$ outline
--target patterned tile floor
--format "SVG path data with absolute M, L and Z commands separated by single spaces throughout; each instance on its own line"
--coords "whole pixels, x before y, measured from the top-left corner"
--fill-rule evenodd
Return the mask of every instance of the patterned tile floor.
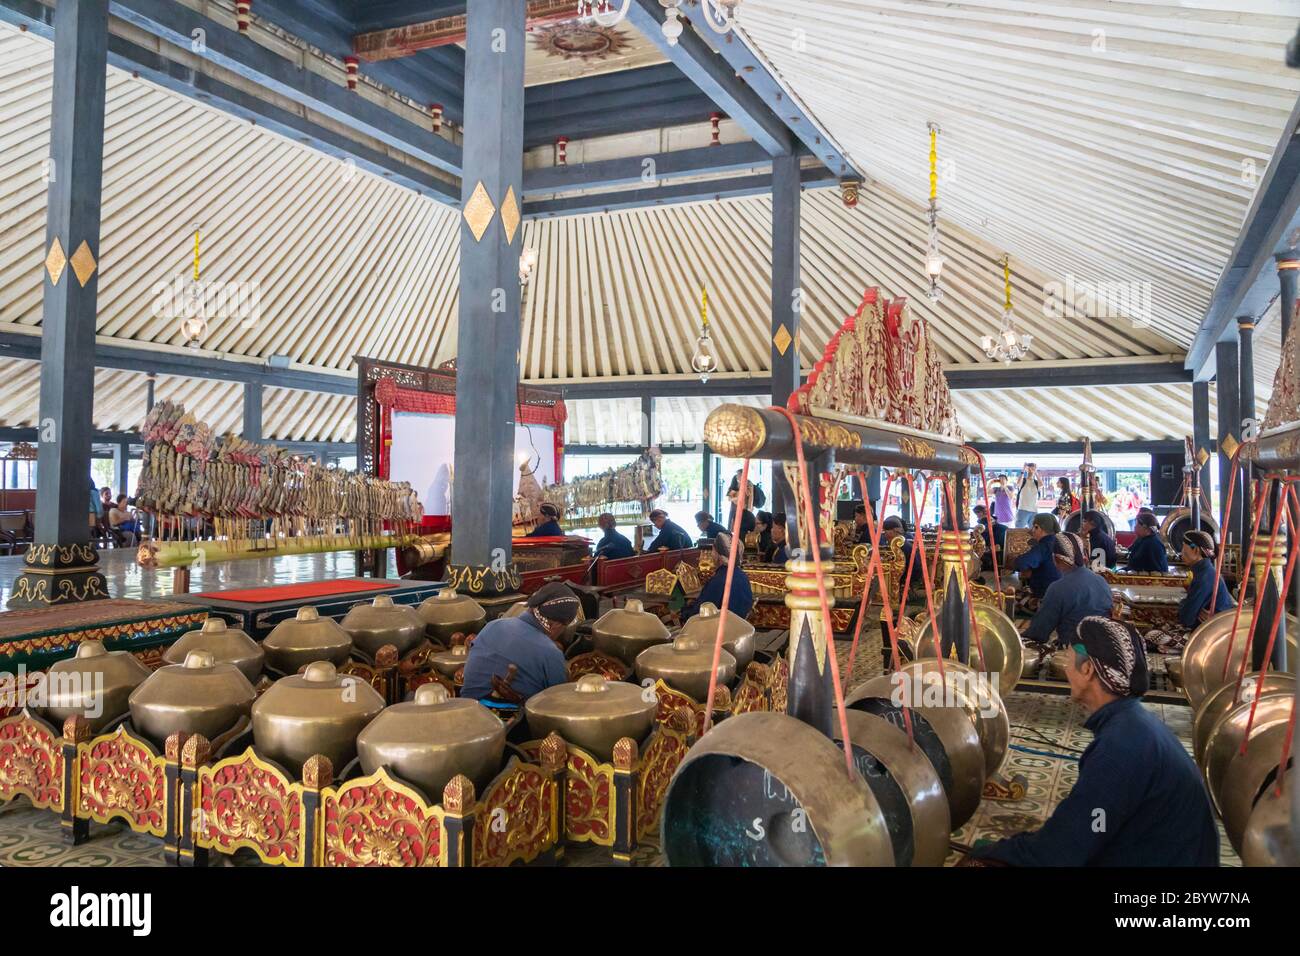
M 160 840 L 135 834 L 121 824 L 91 825 L 91 839 L 78 848 L 65 845 L 56 815 L 32 809 L 23 798 L 0 808 L 0 866 L 163 866 Z M 1077 777 L 1077 762 L 1062 757 L 1012 750 L 1003 769 L 1005 775 L 1023 774 L 1028 782 L 1026 798 L 1015 802 L 984 800 L 973 818 L 952 836 L 954 841 L 968 846 L 984 838 L 994 839 L 1040 825 L 1069 792 Z M 1012 692 L 1006 699 L 1012 730 L 1012 744 L 1054 754 L 1083 751 L 1092 736 L 1083 726 L 1084 713 L 1066 697 L 1048 694 Z M 864 633 L 851 678 L 845 682 L 851 687 L 881 672 L 881 662 L 878 636 Z M 1170 704 L 1148 704 L 1190 750 L 1192 713 L 1188 707 Z M 609 852 L 599 847 L 581 846 L 566 849 L 565 866 L 610 866 Z M 635 854 L 634 865 L 664 865 L 656 843 L 648 841 Z M 1241 865 L 1220 827 L 1221 863 L 1225 866 Z M 849 643 L 836 641 L 842 676 L 847 666 Z M 241 853 L 234 861 L 221 861 L 223 865 L 259 865 L 255 857 Z M 948 863 L 954 863 L 960 856 L 954 852 Z

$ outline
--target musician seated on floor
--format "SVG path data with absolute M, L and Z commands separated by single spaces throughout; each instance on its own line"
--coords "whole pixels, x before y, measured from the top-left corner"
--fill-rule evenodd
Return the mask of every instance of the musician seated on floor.
M 657 530 L 657 534 L 645 547 L 645 552 L 656 551 L 685 549 L 694 547 L 694 541 L 685 530 L 668 519 L 667 512 L 661 509 L 656 509 L 650 512 L 649 519 Z
M 731 535 L 725 532 L 713 538 L 713 551 L 717 558 L 717 568 L 701 590 L 698 597 L 683 609 L 680 617 L 683 622 L 698 613 L 701 605 L 711 603 L 722 609 L 724 592 L 729 572 L 732 584 L 727 607 L 741 618 L 746 618 L 752 609 L 754 602 L 751 584 L 741 565 L 741 556 L 738 551 L 736 566 L 729 569 L 728 563 L 731 544 Z
M 555 506 L 549 503 L 542 503 L 539 508 L 543 521 L 531 531 L 527 533 L 526 537 L 564 537 L 564 532 L 559 523 L 560 512 Z
M 505 681 L 511 663 L 518 669 L 508 688 L 524 700 L 551 686 L 569 681 L 564 654 L 559 639 L 578 614 L 581 602 L 571 589 L 561 582 L 552 582 L 535 591 L 527 600 L 527 610 L 516 618 L 499 617 L 487 624 L 472 641 L 464 667 L 461 697 L 474 700 L 493 697 L 494 679 Z
M 773 516 L 771 512 L 758 510 L 755 529 L 757 533 L 757 552 L 759 556 L 759 560 L 763 560 L 763 556 L 771 549 L 771 529 L 773 522 Z
M 1086 538 L 1092 556 L 1101 551 L 1106 568 L 1113 568 L 1116 563 L 1116 541 L 1105 529 L 1105 521 L 1101 513 L 1095 510 L 1090 510 L 1083 513 L 1081 524 L 1081 532 Z
M 711 539 L 722 533 L 726 533 L 728 529 L 724 527 L 713 519 L 712 515 L 705 511 L 700 511 L 694 516 L 702 538 Z
M 989 533 L 989 520 L 987 508 L 983 505 L 976 505 L 973 510 L 979 524 L 979 534 L 982 540 L 987 544 Z M 1007 527 L 994 517 L 992 526 L 993 542 L 999 556 L 1004 552 Z M 993 571 L 993 549 L 987 547 L 981 557 L 981 567 L 983 571 Z
M 1076 642 L 1079 622 L 1089 616 L 1108 616 L 1112 607 L 1112 591 L 1104 578 L 1089 567 L 1082 539 L 1077 534 L 1062 532 L 1050 538 L 1055 564 L 1061 576 L 1048 587 L 1037 610 L 1023 634 L 1026 641 L 1045 645 L 1054 632 L 1058 646 L 1069 646 Z
M 881 525 L 880 544 L 883 556 L 891 547 L 894 540 L 901 539 L 902 543 L 903 569 L 900 576 L 900 590 L 897 598 L 903 605 L 907 602 L 913 581 L 921 578 L 921 573 L 912 560 L 914 541 L 912 536 L 908 534 L 907 524 L 901 516 L 892 515 L 885 518 Z
M 610 513 L 602 513 L 597 520 L 597 524 L 603 533 L 602 537 L 595 550 L 595 557 L 600 558 L 613 559 L 628 558 L 634 556 L 635 552 L 631 541 L 625 536 L 618 532 L 615 517 Z
M 1040 829 L 974 849 L 973 858 L 1017 866 L 1218 866 L 1219 839 L 1209 798 L 1196 765 L 1175 735 L 1139 701 L 1150 681 L 1142 640 L 1130 626 L 1099 616 L 1081 620 L 1066 668 L 1072 698 L 1090 713 L 1084 725 L 1095 736 L 1080 758 L 1077 783 Z
M 1149 631 L 1146 636 L 1147 645 L 1160 652 L 1171 653 L 1181 650 L 1196 627 L 1211 617 L 1210 607 L 1213 602 L 1214 613 L 1234 608 L 1235 603 L 1225 582 L 1220 577 L 1215 588 L 1216 571 L 1214 562 L 1215 548 L 1212 536 L 1205 531 L 1189 530 L 1184 534 L 1181 554 L 1184 565 L 1192 572 L 1192 579 L 1186 588 L 1186 596 L 1179 606 L 1178 621 Z
M 867 517 L 866 507 L 863 505 L 856 505 L 854 511 L 855 536 L 854 541 L 855 544 L 869 544 L 871 540 L 870 529 Z
M 762 558 L 765 563 L 784 565 L 789 560 L 787 526 L 787 515 L 782 512 L 772 513 L 772 521 L 770 529 L 770 542 L 767 551 L 763 553 Z
M 1132 572 L 1167 573 L 1169 569 L 1166 547 L 1158 528 L 1158 520 L 1153 512 L 1138 513 L 1135 519 L 1135 540 L 1129 551 L 1129 559 L 1124 570 Z
M 1030 534 L 1034 543 L 1026 553 L 1017 558 L 1013 564 L 1013 569 L 1020 574 L 1022 587 L 1017 593 L 1017 601 L 1026 610 L 1035 610 L 1051 584 L 1060 579 L 1060 572 L 1055 563 L 1053 539 L 1060 529 L 1056 516 L 1046 513 L 1039 513 L 1034 516 L 1030 528 Z

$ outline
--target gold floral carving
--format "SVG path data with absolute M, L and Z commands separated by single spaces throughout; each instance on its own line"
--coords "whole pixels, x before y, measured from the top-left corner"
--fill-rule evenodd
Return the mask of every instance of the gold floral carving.
M 250 746 L 243 754 L 198 769 L 193 825 L 196 846 L 230 854 L 241 848 L 251 848 L 264 863 L 302 867 L 306 855 L 303 796 L 302 786 L 289 780 L 279 769 L 258 757 Z
M 924 320 L 908 312 L 906 299 L 886 300 L 877 289 L 867 289 L 857 311 L 848 318 L 832 338 L 808 380 L 791 398 L 791 409 L 804 416 L 842 416 L 861 423 L 900 427 L 962 443 L 961 432 L 938 354 Z
M 458 592 L 477 594 L 485 593 L 502 594 L 518 591 L 522 583 L 517 569 L 511 564 L 504 570 L 497 570 L 490 566 L 450 566 L 447 572 L 447 584 Z
M 1281 360 L 1275 373 L 1273 390 L 1260 432 L 1265 434 L 1289 425 L 1300 423 L 1300 390 L 1297 386 L 1297 374 L 1300 370 L 1300 323 L 1293 322 L 1283 345 Z
M 21 794 L 26 796 L 36 808 L 47 808 L 61 813 L 63 807 L 63 751 L 59 739 L 49 726 L 39 721 L 20 715 L 0 721 L 0 801 L 7 801 Z
M 132 829 L 161 837 L 165 835 L 168 806 L 164 758 L 158 755 L 146 744 L 119 727 L 115 732 L 79 744 L 77 749 L 78 771 L 77 814 L 105 824 L 116 817 L 125 820 Z
M 391 777 L 384 768 L 372 774 L 324 791 L 321 799 L 323 866 L 374 866 L 397 867 L 440 866 L 444 835 L 443 809 L 428 804 L 421 794 Z
M 690 747 L 689 738 L 669 727 L 660 725 L 648 744 L 640 768 L 635 798 L 637 802 L 637 833 L 639 838 L 658 829 L 664 799 L 671 779 Z
M 474 848 L 473 862 L 476 867 L 507 866 L 515 862 L 532 860 L 559 842 L 558 782 L 539 766 L 512 759 L 503 773 L 490 784 L 478 806 L 473 836 Z

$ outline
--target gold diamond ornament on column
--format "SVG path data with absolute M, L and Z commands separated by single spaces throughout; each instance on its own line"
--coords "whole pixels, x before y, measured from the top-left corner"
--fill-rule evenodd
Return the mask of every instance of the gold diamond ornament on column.
M 80 284 L 83 288 L 92 276 L 97 268 L 97 263 L 86 240 L 83 240 L 71 258 L 70 262 L 74 272 Z
M 1240 444 L 1240 443 L 1230 432 L 1220 444 L 1220 450 L 1230 458 L 1235 454 Z
M 57 235 L 52 243 L 45 261 L 45 266 L 53 285 L 57 286 L 67 262 L 66 257 Z
M 784 356 L 792 341 L 792 336 L 783 322 L 779 327 L 773 338 L 773 342 L 777 349 L 779 354 Z
M 501 216 L 508 244 L 512 244 L 514 236 L 521 220 L 521 214 L 512 186 L 510 186 L 502 205 Z
M 481 241 L 482 237 L 495 214 L 495 207 L 483 183 L 479 181 L 464 208 L 463 215 L 477 241 Z

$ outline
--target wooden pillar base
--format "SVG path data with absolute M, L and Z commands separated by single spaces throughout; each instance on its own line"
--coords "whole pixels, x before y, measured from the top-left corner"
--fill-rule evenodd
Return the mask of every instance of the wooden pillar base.
M 504 567 L 490 565 L 472 565 L 450 564 L 447 573 L 447 584 L 458 592 L 472 597 L 478 600 L 505 596 L 519 592 L 522 586 L 522 581 L 516 565 L 512 561 Z
M 24 569 L 15 582 L 7 606 L 12 609 L 36 608 L 109 598 L 107 582 L 98 568 L 98 552 L 91 543 L 66 545 L 35 544 L 24 555 Z

